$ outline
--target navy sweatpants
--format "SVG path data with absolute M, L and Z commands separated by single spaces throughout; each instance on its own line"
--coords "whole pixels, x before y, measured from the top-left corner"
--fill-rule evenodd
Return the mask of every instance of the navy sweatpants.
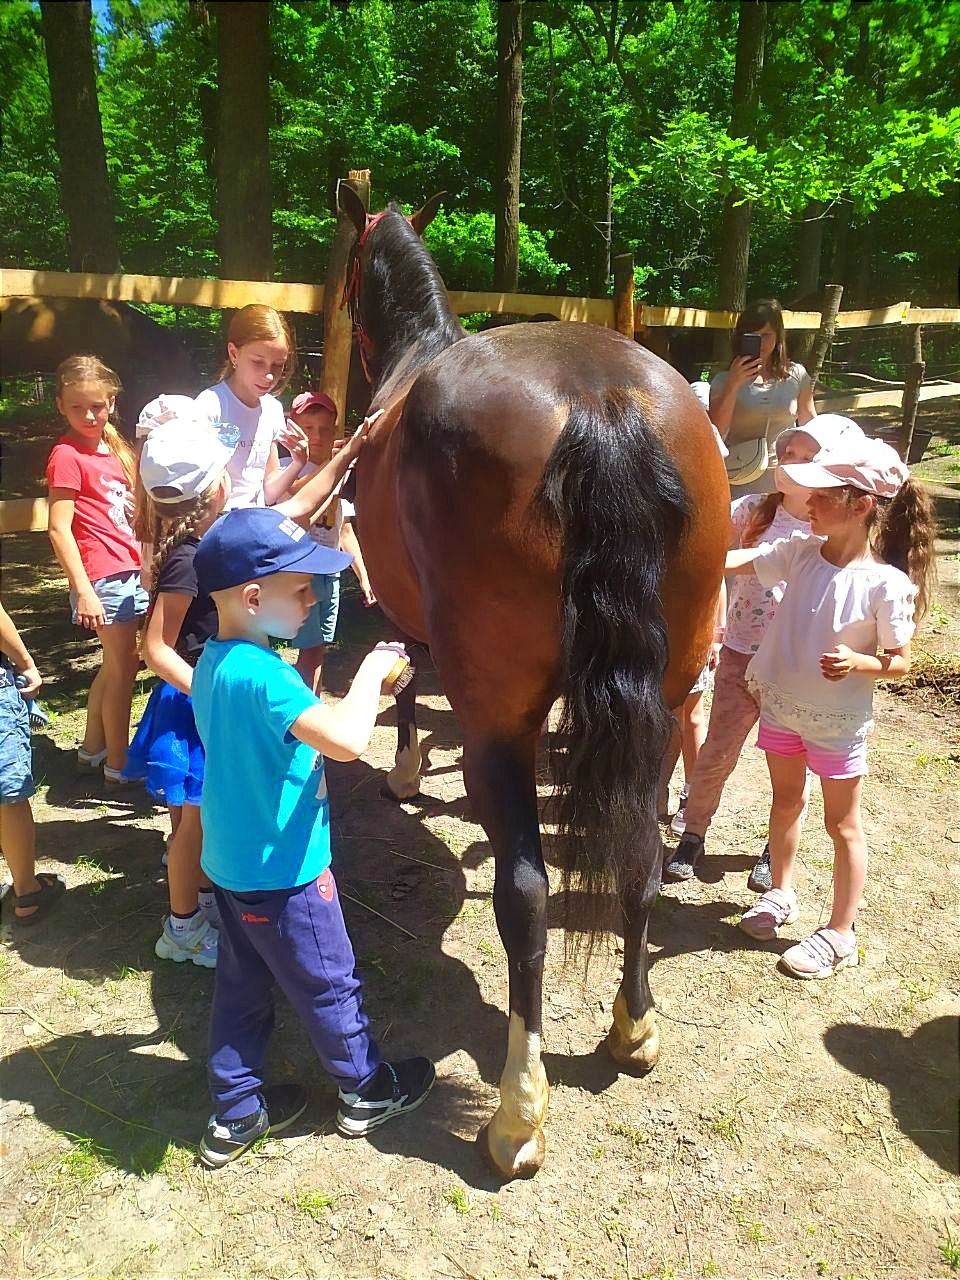
M 226 1122 L 240 1119 L 258 1110 L 264 1058 L 274 1024 L 273 983 L 283 990 L 306 1027 L 323 1066 L 345 1091 L 364 1086 L 376 1072 L 381 1061 L 378 1047 L 370 1035 L 351 943 L 345 926 L 332 873 L 328 868 L 317 880 L 293 889 L 240 894 L 214 886 L 221 922 L 211 1020 L 208 1078 L 218 1120 Z

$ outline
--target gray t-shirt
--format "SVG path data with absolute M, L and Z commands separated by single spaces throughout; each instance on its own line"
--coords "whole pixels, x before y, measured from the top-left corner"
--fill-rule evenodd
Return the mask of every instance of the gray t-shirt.
M 738 392 L 726 444 L 731 447 L 744 441 L 765 436 L 770 447 L 781 431 L 796 424 L 799 396 L 812 388 L 811 380 L 803 365 L 793 362 L 787 378 L 743 385 Z M 711 389 L 721 389 L 728 378 L 728 371 L 722 371 L 711 380 Z

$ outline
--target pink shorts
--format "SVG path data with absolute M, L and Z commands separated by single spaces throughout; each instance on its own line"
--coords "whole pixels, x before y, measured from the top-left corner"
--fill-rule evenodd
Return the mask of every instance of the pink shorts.
M 868 772 L 866 742 L 830 748 L 810 742 L 794 731 L 787 729 L 761 717 L 757 737 L 757 747 L 766 752 L 786 757 L 805 756 L 807 767 L 820 778 L 843 779 L 865 776 Z

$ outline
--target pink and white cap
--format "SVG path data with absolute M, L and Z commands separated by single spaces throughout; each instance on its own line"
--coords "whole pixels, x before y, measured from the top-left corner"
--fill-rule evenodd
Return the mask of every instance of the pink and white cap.
M 783 465 L 777 468 L 776 485 L 781 492 L 851 486 L 878 497 L 892 498 L 909 478 L 909 470 L 895 450 L 883 441 L 864 437 L 862 442 L 852 438 L 848 446 L 845 440 L 835 451 L 821 453 L 815 462 Z

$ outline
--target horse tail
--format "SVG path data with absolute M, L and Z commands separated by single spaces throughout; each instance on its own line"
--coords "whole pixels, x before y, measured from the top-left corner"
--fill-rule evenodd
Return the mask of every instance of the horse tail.
M 662 849 L 656 818 L 656 791 L 661 763 L 673 723 L 661 689 L 668 658 L 667 630 L 660 591 L 665 569 L 688 524 L 687 491 L 669 455 L 645 418 L 638 395 L 626 388 L 615 388 L 598 397 L 573 399 L 565 426 L 547 462 L 535 500 L 541 519 L 562 541 L 562 714 L 552 759 L 568 924 L 587 935 L 589 945 L 610 920 L 610 894 L 624 904 L 639 887 L 648 887 Z M 585 897 L 573 913 L 571 888 L 575 882 Z

